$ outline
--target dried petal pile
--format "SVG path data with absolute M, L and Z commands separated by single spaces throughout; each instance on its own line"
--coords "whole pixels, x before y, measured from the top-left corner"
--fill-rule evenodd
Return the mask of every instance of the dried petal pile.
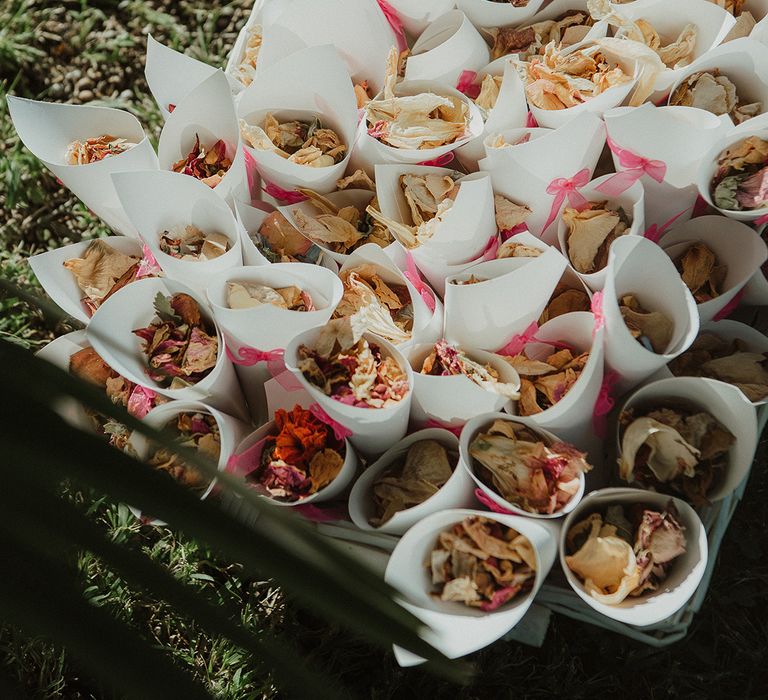
M 257 24 L 248 29 L 246 35 L 246 41 L 241 60 L 230 73 L 244 85 L 247 86 L 251 84 L 255 78 L 258 59 L 262 43 L 262 26 Z
M 322 260 L 322 250 L 303 235 L 279 212 L 275 211 L 267 215 L 258 231 L 249 235 L 255 246 L 270 263 L 285 262 L 303 262 L 311 264 L 319 264 Z
M 160 250 L 164 253 L 178 259 L 187 261 L 200 262 L 212 260 L 219 257 L 228 251 L 231 247 L 229 239 L 224 233 L 212 233 L 206 234 L 194 225 L 188 225 L 184 227 L 178 226 L 162 232 L 159 242 Z
M 590 297 L 583 288 L 576 288 L 568 286 L 568 283 L 561 281 L 555 289 L 548 303 L 537 322 L 539 326 L 550 320 L 566 313 L 581 311 L 590 311 L 591 305 Z
M 435 344 L 433 349 L 424 361 L 419 373 L 434 376 L 448 376 L 463 375 L 485 390 L 492 392 L 513 400 L 519 398 L 518 387 L 513 384 L 502 382 L 498 373 L 491 365 L 483 365 L 471 359 L 465 351 L 445 340 L 440 340 Z
M 470 516 L 439 534 L 437 543 L 426 565 L 431 574 L 432 585 L 438 590 L 431 595 L 442 601 L 455 601 L 490 613 L 521 594 L 528 592 L 533 586 L 537 568 L 536 554 L 529 540 L 512 528 L 490 518 L 475 516 Z
M 726 75 L 722 75 L 718 69 L 696 72 L 685 79 L 675 90 L 670 98 L 670 105 L 700 108 L 719 116 L 728 114 L 737 125 L 763 112 L 763 106 L 761 102 L 756 102 L 745 104 L 740 99 L 735 85 Z
M 298 367 L 308 381 L 329 397 L 342 403 L 361 408 L 385 408 L 399 402 L 407 395 L 409 388 L 406 372 L 392 356 L 384 355 L 381 348 L 362 337 L 362 331 L 355 332 L 348 318 L 331 320 L 323 329 L 314 348 L 303 345 L 298 348 Z
M 726 148 L 719 156 L 717 162 L 717 170 L 711 184 L 711 194 L 715 205 L 722 209 L 739 211 L 759 209 L 768 206 L 768 141 L 755 136 L 750 136 Z
M 293 285 L 281 288 L 274 288 L 253 282 L 227 282 L 227 304 L 230 309 L 243 309 L 254 308 L 269 304 L 286 310 L 306 312 L 315 310 L 311 295 L 307 292 Z
M 232 162 L 227 156 L 227 144 L 221 139 L 217 141 L 208 149 L 201 145 L 199 135 L 196 134 L 195 143 L 187 156 L 181 159 L 171 166 L 171 171 L 192 176 L 212 188 L 216 187 L 221 181 L 231 166 Z
M 131 382 L 117 373 L 89 346 L 71 355 L 69 363 L 69 372 L 75 376 L 103 388 L 107 396 L 114 404 L 124 407 L 134 416 L 141 419 L 155 406 L 166 401 L 154 392 Z M 107 416 L 86 408 L 86 412 L 92 421 L 95 432 L 108 437 L 110 444 L 120 449 L 124 449 L 131 432 L 122 424 Z
M 494 194 L 494 207 L 497 229 L 501 232 L 514 230 L 519 226 L 525 223 L 532 213 L 531 209 L 525 205 L 518 204 L 501 195 Z
M 619 464 L 620 478 L 630 483 L 635 482 L 667 492 L 680 493 L 697 506 L 707 504 L 707 495 L 721 477 L 728 464 L 728 454 L 736 438 L 708 412 L 690 410 L 679 407 L 661 407 L 636 418 L 632 411 L 621 412 L 620 420 L 623 430 Z
M 274 415 L 276 433 L 267 437 L 263 444 L 259 444 L 238 458 L 239 464 L 248 470 L 247 480 L 264 490 L 271 498 L 291 502 L 305 498 L 319 491 L 331 483 L 342 469 L 346 452 L 345 443 L 334 436 L 333 430 L 314 416 L 311 412 L 297 405 L 289 412 L 279 408 Z M 249 460 L 258 460 L 256 464 L 249 466 Z
M 385 282 L 382 276 L 388 274 L 372 264 L 362 264 L 339 273 L 345 291 L 334 312 L 334 318 L 349 318 L 352 325 L 360 333 L 367 331 L 373 333 L 395 344 L 403 343 L 410 339 L 413 328 L 413 305 L 407 285 Z
M 121 154 L 136 145 L 126 139 L 108 135 L 89 138 L 82 142 L 78 140 L 71 142 L 68 146 L 65 159 L 68 165 L 83 165 L 97 162 L 109 157 Z
M 195 384 L 206 377 L 215 366 L 218 355 L 218 339 L 202 316 L 200 307 L 190 295 L 180 293 L 167 298 L 158 292 L 154 304 L 157 316 L 150 325 L 133 331 L 142 341 L 142 349 L 147 361 L 149 377 L 163 387 L 176 389 Z
M 648 350 L 660 354 L 666 352 L 672 339 L 674 330 L 674 323 L 666 314 L 656 311 L 648 311 L 634 293 L 628 293 L 619 298 L 619 309 L 625 324 L 633 337 Z
M 478 433 L 470 444 L 470 454 L 476 462 L 475 469 L 480 479 L 494 490 L 507 501 L 528 512 L 544 514 L 552 514 L 562 509 L 578 491 L 580 483 L 580 475 L 590 470 L 591 466 L 586 462 L 584 454 L 571 445 L 560 442 L 548 444 L 548 440 L 527 427 L 509 420 L 497 420 L 484 432 Z
M 506 361 L 517 371 L 521 378 L 520 399 L 517 408 L 518 415 L 527 416 L 539 413 L 555 405 L 566 395 L 578 380 L 588 361 L 590 353 L 586 352 L 576 355 L 571 349 L 561 349 L 551 354 L 543 360 L 533 360 L 522 354 L 504 357 Z
M 73 275 L 78 286 L 83 294 L 82 302 L 90 317 L 104 301 L 117 291 L 136 279 L 139 272 L 140 259 L 120 252 L 102 240 L 94 240 L 85 251 L 82 258 L 73 258 L 66 260 L 63 264 Z
M 422 93 L 415 95 L 396 95 L 399 55 L 394 46 L 387 61 L 387 73 L 383 92 L 366 105 L 365 112 L 369 135 L 390 146 L 403 149 L 431 149 L 453 143 L 465 135 L 469 122 L 469 108 L 464 100 L 454 95 L 443 96 L 432 93 Z
M 377 478 L 372 487 L 375 515 L 370 521 L 371 526 L 379 527 L 387 522 L 397 513 L 421 504 L 435 494 L 451 477 L 457 458 L 456 453 L 451 453 L 440 443 L 434 440 L 422 440 L 413 444 Z
M 388 227 L 365 211 L 359 210 L 356 206 L 350 205 L 340 207 L 334 204 L 327 198 L 309 189 L 299 188 L 300 192 L 308 197 L 310 202 L 319 213 L 309 216 L 301 209 L 296 209 L 293 214 L 295 223 L 299 231 L 312 241 L 326 247 L 335 252 L 346 254 L 367 243 L 374 243 L 383 248 L 392 243 L 393 239 Z M 369 205 L 370 209 L 378 211 L 378 198 L 374 196 Z
M 632 78 L 624 72 L 620 65 L 609 60 L 597 45 L 567 53 L 560 52 L 554 45 L 547 45 L 543 56 L 534 56 L 527 62 L 517 62 L 525 76 L 525 90 L 530 104 L 545 110 L 557 110 L 566 109 L 583 103 L 613 87 L 629 82 Z
M 566 564 L 584 583 L 586 591 L 596 600 L 607 605 L 618 605 L 628 597 L 635 597 L 660 589 L 674 561 L 686 551 L 685 529 L 679 522 L 674 504 L 671 500 L 662 512 L 640 504 L 625 507 L 618 505 L 608 507 L 604 513 L 594 513 L 571 527 L 566 537 Z
M 328 167 L 343 161 L 347 148 L 340 136 L 332 129 L 323 127 L 321 120 L 317 116 L 310 121 L 293 120 L 281 123 L 273 114 L 267 114 L 262 126 L 251 125 L 241 119 L 240 124 L 241 135 L 245 143 L 256 150 L 271 151 L 293 163 L 313 167 Z
M 762 401 L 768 398 L 768 353 L 751 352 L 743 339 L 724 340 L 715 333 L 705 332 L 699 335 L 690 348 L 672 361 L 668 367 L 675 376 L 701 376 L 727 382 L 736 386 L 753 402 Z
M 489 32 L 493 40 L 491 54 L 492 60 L 511 54 L 519 54 L 526 56 L 543 53 L 545 47 L 550 43 L 563 48 L 571 46 L 585 39 L 594 22 L 587 11 L 575 9 L 566 11 L 553 20 L 545 20 L 521 27 L 514 26 L 493 28 Z
M 676 260 L 676 266 L 681 275 L 683 281 L 691 292 L 698 304 L 702 304 L 719 296 L 724 290 L 724 285 L 728 266 L 719 264 L 715 253 L 706 245 L 702 243 L 694 243 Z
M 218 464 L 221 446 L 220 429 L 214 417 L 208 413 L 196 412 L 185 412 L 178 415 L 174 428 L 178 434 L 173 441 L 180 446 L 197 450 L 198 455 Z M 187 464 L 174 452 L 166 448 L 159 448 L 148 460 L 149 465 L 168 474 L 182 484 L 198 492 L 204 492 L 212 480 L 192 465 Z
M 589 207 L 582 210 L 566 207 L 563 212 L 562 217 L 566 225 L 566 249 L 569 259 L 575 270 L 583 274 L 588 274 L 601 270 L 607 265 L 610 245 L 617 237 L 627 234 L 631 225 L 631 218 L 622 208 L 605 202 L 590 202 Z

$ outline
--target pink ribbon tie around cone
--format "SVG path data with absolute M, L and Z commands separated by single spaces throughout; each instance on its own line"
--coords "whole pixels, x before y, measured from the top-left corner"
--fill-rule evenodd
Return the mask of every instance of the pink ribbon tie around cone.
M 478 501 L 483 505 L 493 512 L 508 515 L 515 515 L 515 513 L 499 505 L 494 501 L 480 488 L 475 488 L 474 494 Z
M 339 423 L 329 416 L 318 403 L 313 403 L 308 408 L 311 414 L 320 421 L 330 427 L 333 431 L 336 438 L 341 441 L 352 436 L 353 432 L 348 428 Z
M 451 151 L 433 159 L 427 160 L 418 163 L 416 164 L 422 166 L 443 167 L 454 161 L 455 154 Z
M 745 293 L 745 288 L 742 288 L 713 318 L 714 321 L 719 321 L 728 317 L 738 306 Z
M 566 198 L 571 207 L 581 210 L 589 206 L 589 203 L 585 197 L 578 192 L 578 188 L 587 185 L 590 179 L 590 172 L 588 168 L 584 168 L 576 173 L 572 178 L 556 178 L 551 181 L 546 189 L 546 193 L 554 196 L 552 205 L 548 219 L 542 229 L 542 235 L 555 220 Z
M 525 128 L 538 128 L 538 123 L 535 117 L 531 111 L 527 111 Z
M 601 328 L 603 328 L 605 324 L 605 320 L 603 310 L 603 291 L 597 291 L 592 295 L 591 302 L 591 311 L 595 319 L 593 330 L 593 338 Z
M 542 343 L 560 349 L 570 349 L 570 346 L 562 342 L 549 340 L 543 340 L 536 337 L 536 333 L 540 330 L 537 322 L 534 321 L 520 334 L 514 336 L 502 347 L 496 351 L 496 354 L 504 356 L 515 356 L 521 354 L 527 345 L 533 343 Z
M 500 245 L 498 236 L 494 234 L 489 240 L 487 245 L 482 255 L 483 261 L 488 261 L 496 259 L 498 251 Z
M 228 359 L 234 364 L 242 366 L 253 366 L 262 362 L 266 362 L 271 375 L 287 392 L 294 392 L 303 388 L 298 381 L 286 368 L 284 361 L 284 349 L 265 351 L 246 346 L 241 347 L 236 356 L 230 349 L 229 344 L 225 344 L 225 349 Z
M 622 377 L 616 372 L 612 370 L 604 375 L 600 391 L 593 410 L 593 428 L 596 435 L 601 438 L 605 438 L 607 433 L 607 417 L 615 405 L 615 401 L 612 395 L 614 389 Z
M 624 170 L 617 172 L 595 188 L 610 197 L 617 197 L 628 189 L 644 175 L 647 175 L 659 183 L 663 182 L 668 168 L 663 161 L 648 159 L 638 155 L 627 149 L 623 148 L 607 137 L 606 141 L 609 148 L 617 157 Z
M 505 242 L 509 239 L 518 234 L 529 231 L 528 226 L 524 223 L 522 223 L 517 225 L 510 229 L 504 229 L 499 231 L 502 241 Z
M 434 293 L 429 286 L 422 281 L 414 260 L 412 253 L 410 251 L 406 253 L 406 271 L 403 273 L 406 278 L 415 288 L 430 311 L 434 313 L 436 305 Z
M 446 430 L 454 434 L 457 438 L 460 437 L 463 427 L 464 426 L 450 426 L 435 419 L 430 418 L 425 424 L 425 428 L 430 428 Z
M 259 191 L 259 176 L 256 161 L 245 146 L 241 147 L 243 149 L 245 165 L 249 194 L 251 201 L 258 199 L 257 194 Z
M 396 36 L 399 51 L 407 50 L 407 42 L 404 29 L 403 24 L 394 8 L 385 0 L 377 0 L 377 3 L 393 31 Z
M 657 244 L 661 238 L 678 218 L 687 212 L 692 207 L 689 207 L 675 215 L 660 226 L 656 224 L 651 225 L 648 229 L 646 229 L 643 235 L 645 238 Z
M 696 218 L 700 216 L 704 215 L 708 212 L 709 205 L 705 199 L 699 194 L 694 204 L 693 209 L 692 218 Z
M 475 71 L 467 70 L 463 70 L 459 77 L 456 85 L 456 89 L 464 94 L 471 99 L 475 100 L 478 96 L 481 89 L 480 85 L 476 84 L 477 74 Z
M 287 203 L 288 205 L 297 204 L 306 201 L 308 197 L 296 191 L 288 191 L 273 183 L 268 183 L 261 189 L 267 194 L 271 196 L 275 199 Z

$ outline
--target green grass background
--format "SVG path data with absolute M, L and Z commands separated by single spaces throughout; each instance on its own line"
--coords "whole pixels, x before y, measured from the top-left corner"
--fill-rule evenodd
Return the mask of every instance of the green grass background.
M 400 670 L 391 657 L 365 645 L 347 631 L 331 626 L 286 600 L 273 581 L 244 578 L 239 566 L 166 529 L 140 528 L 126 507 L 113 505 L 93 494 L 70 494 L 118 543 L 143 550 L 185 582 L 204 588 L 241 610 L 242 620 L 257 630 L 280 629 L 359 697 L 384 698 L 550 699 L 557 698 L 729 699 L 768 698 L 768 488 L 763 445 L 745 497 L 724 540 L 709 595 L 686 640 L 664 650 L 656 650 L 594 627 L 555 616 L 542 650 L 502 641 L 472 657 L 477 675 L 472 687 L 457 689 L 416 670 Z M 146 34 L 213 65 L 223 66 L 227 52 L 246 17 L 250 2 L 134 0 L 56 3 L 0 0 L 0 264 L 3 274 L 26 286 L 38 287 L 25 261 L 30 254 L 107 233 L 107 229 L 54 179 L 18 141 L 6 111 L 5 94 L 76 103 L 92 100 L 131 111 L 140 119 L 156 143 L 162 121 L 142 76 Z M 191 620 L 178 617 L 148 592 L 131 589 L 96 557 L 86 554 L 77 557 L 77 573 L 92 604 L 104 606 L 160 647 L 206 684 L 215 697 L 236 699 L 281 697 L 270 678 L 258 674 L 244 653 L 225 639 L 207 637 Z M 78 669 L 65 652 L 41 640 L 30 640 L 0 623 L 0 664 L 36 698 L 101 698 L 109 695 Z M 0 304 L 0 335 L 36 350 L 66 327 L 49 327 L 39 314 L 17 299 L 1 299 Z

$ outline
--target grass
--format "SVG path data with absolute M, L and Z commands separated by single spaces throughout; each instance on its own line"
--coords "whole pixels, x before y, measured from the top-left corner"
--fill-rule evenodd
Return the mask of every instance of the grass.
M 237 609 L 243 621 L 258 630 L 280 629 L 358 695 L 382 700 L 419 697 L 480 699 L 497 698 L 640 698 L 644 699 L 768 698 L 768 667 L 764 661 L 768 642 L 768 488 L 763 445 L 759 464 L 723 544 L 709 594 L 687 640 L 666 650 L 656 650 L 582 623 L 555 616 L 542 650 L 501 642 L 473 656 L 478 672 L 473 686 L 459 690 L 416 670 L 405 670 L 339 628 L 331 626 L 287 601 L 273 582 L 244 578 L 239 566 L 166 529 L 141 528 L 126 507 L 108 503 L 93 494 L 70 494 L 115 541 L 146 552 L 181 579 L 201 588 Z M 32 1 L 0 0 L 0 269 L 3 275 L 33 289 L 38 286 L 25 260 L 30 254 L 107 233 L 106 229 L 43 168 L 17 140 L 5 107 L 5 93 L 76 103 L 89 90 L 104 103 L 132 111 L 156 140 L 162 121 L 144 82 L 142 68 L 146 33 L 201 60 L 221 66 L 251 3 L 143 0 L 49 3 Z M 97 558 L 81 553 L 76 566 L 90 602 L 103 606 L 160 646 L 203 681 L 217 698 L 278 698 L 279 692 L 239 649 L 227 641 L 202 634 L 192 621 L 173 615 L 148 592 L 133 589 Z M 10 627 L 0 625 L 0 664 L 36 698 L 107 698 L 105 691 L 81 673 L 64 652 L 41 640 L 29 640 Z M 0 334 L 36 349 L 67 328 L 52 328 L 20 300 L 0 299 Z M 89 69 L 102 74 L 81 85 Z

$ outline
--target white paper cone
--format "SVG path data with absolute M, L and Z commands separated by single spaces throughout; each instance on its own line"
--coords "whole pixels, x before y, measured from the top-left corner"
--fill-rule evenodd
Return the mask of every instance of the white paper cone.
M 573 510 L 578 504 L 584 494 L 585 486 L 585 477 L 582 472 L 579 476 L 579 489 L 563 507 L 551 514 L 530 512 L 505 499 L 476 475 L 474 467 L 474 460 L 469 453 L 470 445 L 477 434 L 489 428 L 496 419 L 520 424 L 534 431 L 550 444 L 563 441 L 562 437 L 554 434 L 541 427 L 530 417 L 511 416 L 504 413 L 489 413 L 478 416 L 467 422 L 462 431 L 460 441 L 461 464 L 468 472 L 479 489 L 499 506 L 520 516 L 542 520 L 549 520 L 559 518 Z
M 727 467 L 719 482 L 715 482 L 706 497 L 713 502 L 721 500 L 731 494 L 749 474 L 755 453 L 759 435 L 755 408 L 736 387 L 720 381 L 696 377 L 675 377 L 659 380 L 645 385 L 633 393 L 622 406 L 622 412 L 634 408 L 638 416 L 643 410 L 651 410 L 661 404 L 669 402 L 677 403 L 684 402 L 694 410 L 707 412 L 718 420 L 736 439 L 729 452 Z M 618 452 L 621 457 L 621 427 L 617 431 Z
M 698 333 L 699 319 L 695 301 L 669 258 L 660 248 L 643 237 L 619 237 L 612 246 L 609 258 L 608 272 L 603 292 L 603 313 L 605 320 L 605 343 L 606 363 L 622 377 L 619 387 L 625 391 L 643 380 L 689 347 Z M 617 299 L 625 294 L 636 294 L 646 310 L 662 312 L 674 322 L 674 333 L 668 349 L 664 354 L 653 353 L 632 337 L 622 318 Z
M 646 159 L 663 161 L 667 168 L 662 184 L 644 174 L 639 181 L 644 186 L 645 198 L 646 227 L 653 225 L 661 226 L 673 217 L 680 214 L 676 222 L 681 223 L 690 218 L 697 195 L 696 181 L 701 159 L 708 150 L 732 128 L 730 118 L 726 116 L 719 117 L 700 109 L 684 107 L 657 107 L 647 103 L 635 108 L 622 107 L 607 112 L 604 116 L 609 137 L 618 146 Z M 614 166 L 618 172 L 624 169 L 617 156 L 613 154 Z
M 173 427 L 178 416 L 183 413 L 201 413 L 213 416 L 220 431 L 220 451 L 217 463 L 218 471 L 224 471 L 228 460 L 247 433 L 248 429 L 247 425 L 239 420 L 199 401 L 184 400 L 171 402 L 156 407 L 150 411 L 144 419 L 149 427 L 161 430 L 166 426 Z M 134 431 L 127 442 L 136 453 L 136 457 L 141 461 L 148 459 L 152 453 L 152 445 L 145 435 Z M 201 500 L 206 499 L 215 489 L 217 480 L 213 479 L 201 496 Z M 133 514 L 138 518 L 142 518 L 142 512 L 134 507 L 129 506 Z M 163 526 L 167 523 L 153 518 L 148 524 Z
M 90 317 L 82 300 L 84 296 L 78 285 L 72 272 L 64 267 L 64 263 L 68 260 L 82 257 L 93 240 L 86 240 L 32 256 L 27 260 L 43 289 L 62 310 L 80 322 L 88 324 Z M 113 236 L 102 239 L 106 244 L 124 254 L 140 258 L 142 257 L 142 244 L 134 238 L 125 236 Z
M 311 396 L 330 417 L 353 432 L 351 439 L 353 445 L 366 455 L 378 455 L 406 435 L 413 392 L 413 375 L 409 364 L 400 352 L 394 346 L 375 335 L 367 333 L 363 336 L 368 342 L 378 345 L 384 354 L 392 356 L 405 371 L 409 387 L 407 395 L 394 405 L 382 408 L 363 408 L 346 405 L 328 396 L 306 380 L 297 365 L 297 352 L 302 343 L 312 347 L 322 329 L 312 329 L 295 336 L 285 349 L 285 364 Z
M 744 288 L 744 296 L 741 298 L 743 303 L 749 305 L 768 305 L 768 278 L 763 268 L 755 273 Z M 762 225 L 757 228 L 757 232 L 761 235 L 762 239 L 766 242 L 766 225 Z
M 209 374 L 195 385 L 179 389 L 162 388 L 146 374 L 146 359 L 141 347 L 141 341 L 132 331 L 149 325 L 155 316 L 153 303 L 157 292 L 167 296 L 182 292 L 190 295 L 199 303 L 202 316 L 214 324 L 204 298 L 193 290 L 174 280 L 163 278 L 150 278 L 136 281 L 116 293 L 103 303 L 92 318 L 87 331 L 87 339 L 99 355 L 116 371 L 128 380 L 173 399 L 202 401 L 242 420 L 248 420 L 242 395 L 233 366 L 226 357 L 221 331 L 216 327 L 219 344 L 217 362 Z
M 224 71 L 229 77 L 240 85 L 240 91 L 245 87 L 239 80 L 237 76 L 237 70 L 243 60 L 250 29 L 255 25 L 262 24 L 262 42 L 265 26 L 267 30 L 271 22 L 279 12 L 277 3 L 263 0 L 256 0 L 246 21 L 239 31 L 237 38 L 228 55 Z
M 463 374 L 448 376 L 434 376 L 419 373 L 423 363 L 435 344 L 421 344 L 414 347 L 406 354 L 413 370 L 414 380 L 414 393 L 411 411 L 411 421 L 417 425 L 426 426 L 431 420 L 452 428 L 461 426 L 477 414 L 501 411 L 509 401 L 506 397 L 482 387 Z M 473 360 L 483 365 L 491 366 L 498 373 L 500 382 L 510 384 L 519 389 L 520 379 L 516 371 L 498 355 L 480 350 L 472 349 L 465 349 L 466 354 Z
M 291 502 L 270 498 L 266 496 L 274 505 L 286 507 L 299 506 L 331 500 L 341 495 L 353 480 L 357 470 L 357 456 L 349 441 L 345 439 L 345 449 L 344 462 L 340 471 L 336 477 L 331 483 L 314 493 L 302 499 Z M 235 454 L 240 455 L 270 435 L 276 433 L 277 429 L 274 420 L 271 420 L 246 437 L 236 448 Z
M 403 24 L 405 31 L 412 36 L 418 36 L 437 19 L 454 8 L 456 0 L 389 0 L 389 4 L 396 12 Z
M 459 178 L 460 187 L 453 205 L 443 217 L 435 235 L 412 252 L 418 266 L 423 259 L 438 258 L 448 265 L 456 265 L 476 258 L 483 253 L 489 241 L 497 232 L 494 201 L 494 194 L 490 177 L 485 173 L 479 172 Z M 399 181 L 402 174 L 422 175 L 435 174 L 455 177 L 456 172 L 446 168 L 400 164 L 396 165 L 377 165 L 375 169 L 379 207 L 383 215 L 398 222 L 410 225 L 412 220 L 409 207 Z
M 8 109 L 15 128 L 24 145 L 67 187 L 96 215 L 115 231 L 127 235 L 136 235 L 121 206 L 110 177 L 110 173 L 126 171 L 144 171 L 158 168 L 158 160 L 151 144 L 138 120 L 127 112 L 111 108 L 39 102 L 12 96 L 7 97 Z M 107 134 L 127 139 L 137 145 L 120 154 L 87 165 L 68 165 L 65 157 L 70 142 L 101 136 Z
M 702 3 L 698 0 L 677 0 L 674 5 L 660 0 L 637 0 L 620 7 L 617 11 L 632 20 L 643 19 L 650 23 L 662 39 L 662 46 L 674 41 L 686 25 L 693 24 L 696 28 L 696 38 L 692 61 L 704 56 L 723 41 L 735 23 L 735 17 L 713 2 Z M 657 78 L 654 86 L 657 93 L 666 93 L 677 81 L 685 68 L 665 69 Z
M 398 543 L 387 565 L 385 581 L 403 594 L 402 605 L 427 625 L 420 635 L 449 658 L 457 658 L 481 649 L 499 639 L 522 619 L 549 572 L 556 557 L 556 540 L 551 530 L 543 524 L 524 517 L 505 515 L 483 511 L 461 509 L 440 511 L 429 515 L 409 529 Z M 430 594 L 432 587 L 428 569 L 423 565 L 428 559 L 440 533 L 469 516 L 478 516 L 494 520 L 517 531 L 528 539 L 536 552 L 537 568 L 532 589 L 492 612 L 487 613 L 460 603 L 435 600 Z M 424 662 L 421 658 L 395 646 L 395 656 L 401 666 L 411 666 Z
M 603 330 L 599 330 L 593 337 L 595 322 L 594 316 L 588 312 L 572 312 L 557 317 L 542 325 L 536 335 L 537 339 L 563 342 L 574 349 L 574 354 L 589 351 L 590 356 L 580 376 L 564 397 L 550 408 L 529 417 L 534 424 L 554 433 L 567 442 L 574 444 L 580 449 L 589 453 L 590 458 L 596 458 L 600 451 L 592 427 L 595 405 L 602 386 L 604 357 Z M 535 343 L 526 347 L 525 354 L 533 359 L 545 360 L 548 355 L 557 351 L 551 346 Z
M 449 279 L 445 286 L 445 337 L 461 346 L 484 349 L 493 352 L 507 343 L 513 335 L 522 331 L 533 321 L 539 318 L 567 265 L 565 258 L 557 250 L 552 249 L 535 258 L 509 258 L 480 263 Z M 467 285 L 451 284 L 451 279 L 467 279 L 471 275 L 488 279 L 484 282 Z
M 186 158 L 194 146 L 196 135 L 199 135 L 201 147 L 210 148 L 219 140 L 223 140 L 227 147 L 227 157 L 233 160 L 230 168 L 212 191 L 224 199 L 232 198 L 250 202 L 247 173 L 239 128 L 229 82 L 223 72 L 217 71 L 189 92 L 168 118 L 161 132 L 158 147 L 158 157 L 161 170 L 169 170 L 178 161 Z
M 501 57 L 479 71 L 475 83 L 479 86 L 487 75 L 503 76 L 502 82 L 497 101 L 485 120 L 482 134 L 457 150 L 456 154 L 459 159 L 471 172 L 477 169 L 478 161 L 485 157 L 485 149 L 484 142 L 487 137 L 506 130 L 525 127 L 528 109 L 523 83 L 512 61 L 507 57 Z
M 451 143 L 434 148 L 420 149 L 406 149 L 389 146 L 369 135 L 367 120 L 364 115 L 357 127 L 356 144 L 356 153 L 350 166 L 364 169 L 370 174 L 375 164 L 393 164 L 402 163 L 416 165 L 443 157 L 481 135 L 484 128 L 483 119 L 479 109 L 474 102 L 454 88 L 434 81 L 404 81 L 396 85 L 395 92 L 396 96 L 405 96 L 431 93 L 443 96 L 455 96 L 467 103 L 469 110 L 468 126 L 464 136 Z
M 468 507 L 474 504 L 473 489 L 473 482 L 466 472 L 459 464 L 459 449 L 458 438 L 450 432 L 442 429 L 431 428 L 412 433 L 386 451 L 375 463 L 368 467 L 358 479 L 350 492 L 348 505 L 350 517 L 360 530 L 372 531 L 401 536 L 409 529 L 430 514 L 448 509 Z M 369 519 L 375 517 L 375 511 L 373 497 L 373 487 L 378 477 L 384 472 L 399 458 L 405 455 L 413 444 L 425 440 L 433 440 L 442 444 L 446 450 L 455 454 L 455 458 L 452 462 L 453 473 L 446 483 L 432 496 L 420 504 L 399 512 L 383 525 L 375 527 L 369 523 Z
M 191 91 L 219 70 L 218 69 L 175 50 L 157 41 L 149 34 L 147 38 L 147 47 L 145 69 L 145 75 L 148 86 L 165 120 L 171 115 L 170 105 L 178 106 Z M 243 86 L 233 79 L 228 77 L 231 91 L 233 95 L 242 90 Z
M 527 4 L 517 7 L 509 3 L 486 0 L 457 0 L 457 7 L 467 15 L 473 24 L 479 27 L 494 27 L 516 25 L 526 22 L 538 12 L 545 3 L 545 0 L 529 0 Z
M 467 70 L 476 71 L 488 64 L 490 57 L 489 47 L 483 38 L 464 13 L 459 10 L 451 10 L 429 25 L 414 44 L 406 64 L 405 80 L 431 80 L 451 86 L 455 86 L 462 71 Z
M 324 325 L 330 318 L 343 293 L 342 281 L 332 272 L 321 266 L 301 263 L 278 263 L 269 265 L 236 268 L 216 275 L 209 282 L 206 292 L 216 321 L 226 338 L 230 350 L 236 357 L 242 347 L 254 348 L 265 352 L 284 348 L 296 334 L 311 328 Z M 275 288 L 294 285 L 309 293 L 317 310 L 304 312 L 282 309 L 270 304 L 248 309 L 230 309 L 227 300 L 227 285 L 229 281 L 248 282 L 266 285 Z M 252 415 L 257 423 L 264 422 L 266 402 L 264 383 L 272 377 L 267 363 L 261 363 L 251 366 L 239 365 L 235 366 Z
M 718 260 L 718 265 L 727 265 L 727 272 L 723 285 L 723 291 L 719 296 L 696 306 L 702 323 L 713 320 L 734 298 L 756 273 L 760 272 L 761 267 L 768 257 L 768 249 L 759 235 L 751 228 L 743 223 L 718 216 L 702 216 L 687 222 L 667 233 L 659 243 L 674 262 L 682 256 L 692 243 L 702 242 L 714 252 Z
M 266 184 L 273 184 L 290 191 L 299 186 L 309 188 L 322 193 L 328 193 L 336 188 L 336 182 L 345 172 L 354 145 L 358 114 L 355 94 L 344 64 L 333 46 L 316 46 L 292 54 L 257 75 L 256 80 L 241 94 L 238 105 L 238 116 L 249 124 L 261 126 L 267 114 L 272 113 L 279 120 L 301 119 L 308 120 L 319 117 L 325 127 L 334 129 L 347 147 L 344 160 L 332 166 L 315 168 L 290 162 L 273 152 L 258 150 L 245 146 Z M 294 0 L 289 7 L 305 4 L 304 0 Z
M 226 202 L 209 187 L 192 177 L 177 173 L 158 171 L 114 174 L 113 179 L 121 202 L 132 223 L 153 254 L 166 275 L 202 292 L 210 279 L 216 274 L 242 265 L 242 246 L 237 223 Z M 159 244 L 162 232 L 193 225 L 206 234 L 219 233 L 226 235 L 230 245 L 230 249 L 217 258 L 207 261 L 194 261 L 178 259 L 162 251 Z
M 589 595 L 580 579 L 570 570 L 565 561 L 566 551 L 565 545 L 567 534 L 571 527 L 584 519 L 593 512 L 603 511 L 611 505 L 640 503 L 649 505 L 661 511 L 668 506 L 671 497 L 649 491 L 624 488 L 607 488 L 590 493 L 566 519 L 560 537 L 560 562 L 564 573 L 574 591 L 589 606 L 600 613 L 619 622 L 640 627 L 656 624 L 668 619 L 683 607 L 696 591 L 703 578 L 706 569 L 708 554 L 706 531 L 697 514 L 688 504 L 679 499 L 672 499 L 678 514 L 677 519 L 684 528 L 686 543 L 686 552 L 672 562 L 667 578 L 661 584 L 659 590 L 636 597 L 628 597 L 618 605 L 606 605 Z
M 591 202 L 607 201 L 609 206 L 622 208 L 631 218 L 631 225 L 624 235 L 642 236 L 645 230 L 644 193 L 643 186 L 637 181 L 622 194 L 615 197 L 609 197 L 596 189 L 601 184 L 612 177 L 612 175 L 606 175 L 592 181 L 585 187 L 578 190 L 584 197 Z M 605 282 L 607 266 L 594 272 L 585 274 L 574 270 L 577 274 L 591 290 L 596 291 L 601 290 Z M 568 228 L 561 214 L 558 224 L 558 241 L 561 252 L 568 257 L 568 247 L 567 240 Z
M 292 0 L 292 3 L 280 3 L 280 9 L 286 8 L 270 21 L 268 30 L 265 35 L 259 57 L 259 73 L 263 69 L 269 70 L 278 62 L 290 55 L 306 48 L 322 45 L 334 45 L 345 62 L 344 71 L 356 82 L 367 81 L 376 92 L 383 87 L 386 62 L 390 48 L 397 43 L 395 35 L 375 0 Z

